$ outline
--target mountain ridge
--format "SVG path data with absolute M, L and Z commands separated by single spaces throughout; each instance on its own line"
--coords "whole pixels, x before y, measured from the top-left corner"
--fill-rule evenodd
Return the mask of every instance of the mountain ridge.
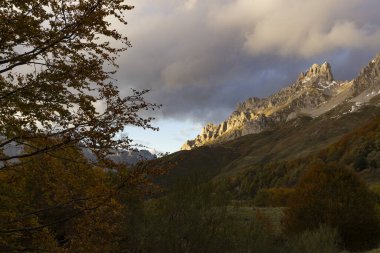
M 352 103 L 352 111 L 362 104 L 367 102 L 374 96 L 380 93 L 380 84 L 379 80 L 380 70 L 380 53 L 378 53 L 372 61 L 360 71 L 359 75 L 354 79 L 350 81 L 335 81 L 330 64 L 326 62 L 320 65 L 314 64 L 305 72 L 301 72 L 295 82 L 266 98 L 262 98 L 252 97 L 237 105 L 236 109 L 226 120 L 219 124 L 215 124 L 209 123 L 203 128 L 201 133 L 195 139 L 187 141 L 181 148 L 181 150 L 187 150 L 206 145 L 232 140 L 248 134 L 259 133 L 263 131 L 272 129 L 280 125 L 301 115 L 305 115 L 314 118 L 319 116 L 331 110 L 340 104 L 347 103 Z

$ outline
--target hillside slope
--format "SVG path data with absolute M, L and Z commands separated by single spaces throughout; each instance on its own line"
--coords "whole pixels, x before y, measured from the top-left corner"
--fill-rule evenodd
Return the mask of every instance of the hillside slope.
M 180 151 L 162 158 L 148 162 L 143 166 L 151 166 L 165 168 L 169 168 L 167 175 L 163 176 L 162 181 L 171 181 L 175 178 L 193 174 L 199 174 L 210 179 L 217 177 L 233 177 L 253 168 L 260 167 L 271 163 L 291 161 L 315 154 L 335 143 L 348 134 L 380 116 L 380 96 L 374 96 L 367 104 L 363 104 L 352 112 L 352 107 L 354 103 L 350 103 L 338 106 L 327 113 L 315 118 L 305 116 L 301 116 L 287 122 L 280 127 L 255 134 L 246 135 L 231 141 L 210 145 L 187 151 Z

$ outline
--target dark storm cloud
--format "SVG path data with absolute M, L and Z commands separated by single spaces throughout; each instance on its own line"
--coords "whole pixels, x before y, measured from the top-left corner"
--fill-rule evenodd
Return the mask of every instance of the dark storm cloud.
M 299 72 L 303 71 L 314 62 L 321 63 L 326 60 L 331 63 L 336 77 L 340 79 L 351 79 L 359 70 L 380 48 L 380 19 L 377 12 L 380 8 L 380 2 L 376 0 L 243 0 L 220 0 L 196 1 L 162 0 L 158 1 L 138 0 L 133 3 L 137 8 L 129 13 L 129 24 L 125 29 L 133 45 L 125 57 L 120 60 L 120 68 L 118 78 L 122 92 L 126 92 L 130 87 L 152 89 L 149 97 L 151 101 L 163 104 L 160 117 L 182 119 L 191 118 L 199 122 L 224 120 L 237 104 L 250 96 L 267 96 L 295 80 Z

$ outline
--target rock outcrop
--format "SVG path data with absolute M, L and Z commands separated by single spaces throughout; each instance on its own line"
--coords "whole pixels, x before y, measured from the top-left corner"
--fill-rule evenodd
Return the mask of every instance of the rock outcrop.
M 263 98 L 251 97 L 242 103 L 238 104 L 234 112 L 230 115 L 228 119 L 218 125 L 210 123 L 203 128 L 201 134 L 197 136 L 194 140 L 189 140 L 182 146 L 181 150 L 187 150 L 204 145 L 231 140 L 247 134 L 257 133 L 274 128 L 280 124 L 293 119 L 301 115 L 306 115 L 315 117 L 335 107 L 337 103 L 340 103 L 348 98 L 358 94 L 372 85 L 378 85 L 379 81 L 380 65 L 380 53 L 368 66 L 364 68 L 356 79 L 350 82 L 335 81 L 334 79 L 330 64 L 326 62 L 320 65 L 314 64 L 304 73 L 302 72 L 294 83 L 271 96 L 267 98 Z
M 353 84 L 352 89 L 354 95 L 358 95 L 362 92 L 372 87 L 373 88 L 377 88 L 377 86 L 380 86 L 380 82 L 379 78 L 380 74 L 380 52 L 370 63 L 361 70 L 359 76 L 353 80 Z

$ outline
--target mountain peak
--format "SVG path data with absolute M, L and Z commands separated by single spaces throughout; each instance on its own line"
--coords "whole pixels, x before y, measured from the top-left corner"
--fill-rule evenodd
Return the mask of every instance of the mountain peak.
M 344 103 L 351 104 L 354 98 L 362 101 L 364 96 L 367 100 L 376 94 L 380 94 L 380 53 L 362 71 L 358 77 L 350 82 L 336 81 L 334 80 L 330 64 L 327 62 L 320 64 L 314 64 L 305 72 L 301 73 L 297 80 L 291 85 L 280 90 L 276 93 L 266 98 L 260 98 L 252 97 L 243 102 L 238 104 L 237 109 L 224 121 L 218 125 L 213 124 L 209 124 L 204 127 L 201 133 L 194 139 L 186 142 L 182 149 L 190 149 L 204 145 L 219 143 L 237 138 L 244 135 L 258 133 L 280 126 L 284 123 L 295 118 L 299 115 L 306 115 L 313 118 L 323 114 Z
M 304 76 L 309 77 L 313 77 L 317 76 L 325 78 L 326 80 L 330 82 L 334 80 L 331 68 L 331 66 L 328 62 L 324 62 L 324 63 L 320 65 L 318 64 L 313 64 L 307 71 L 304 75 Z
M 374 85 L 375 85 L 379 82 L 380 70 L 380 54 L 379 52 L 368 65 L 361 69 L 359 76 L 354 80 L 353 88 L 352 88 L 355 95 L 357 95 L 363 91 Z

